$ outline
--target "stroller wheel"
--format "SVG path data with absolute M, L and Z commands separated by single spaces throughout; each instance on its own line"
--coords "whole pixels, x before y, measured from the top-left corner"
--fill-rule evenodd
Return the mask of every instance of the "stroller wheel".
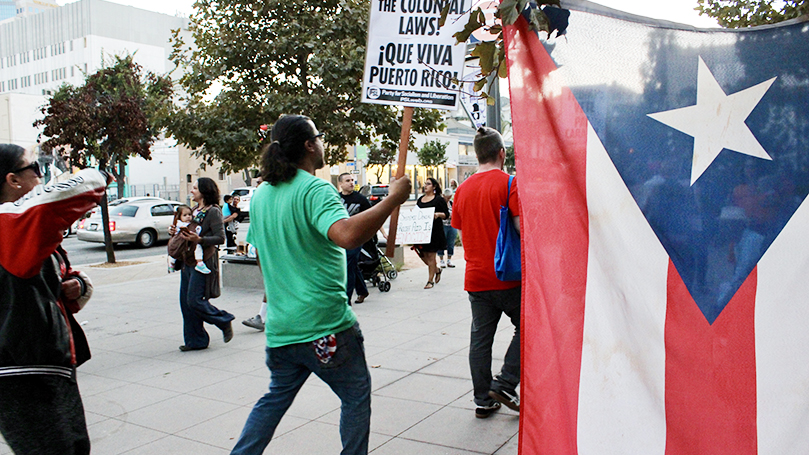
M 378 286 L 380 282 L 381 281 L 379 276 L 375 274 L 370 279 L 371 282 L 374 287 Z
M 391 283 L 387 281 L 380 283 L 379 288 L 381 292 L 386 292 L 390 291 L 391 287 Z
M 398 273 L 394 268 L 393 270 L 389 270 L 387 273 L 387 277 L 390 279 L 396 279 L 398 275 Z

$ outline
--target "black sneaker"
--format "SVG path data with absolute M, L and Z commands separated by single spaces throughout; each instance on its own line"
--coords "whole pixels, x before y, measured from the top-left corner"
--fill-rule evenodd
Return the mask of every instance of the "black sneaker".
M 518 396 L 515 391 L 510 391 L 502 390 L 498 391 L 490 390 L 488 394 L 490 397 L 498 401 L 498 402 L 515 411 L 518 412 L 520 411 L 520 401 Z
M 487 418 L 499 409 L 500 409 L 501 405 L 499 402 L 495 402 L 489 406 L 478 406 L 475 410 L 475 414 L 476 418 Z

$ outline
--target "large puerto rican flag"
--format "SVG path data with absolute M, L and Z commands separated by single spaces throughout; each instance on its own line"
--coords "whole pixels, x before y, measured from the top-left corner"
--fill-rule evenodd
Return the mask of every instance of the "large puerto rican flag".
M 571 12 L 566 36 L 547 38 L 529 30 L 523 18 L 506 30 L 514 138 L 520 187 L 524 246 L 523 365 L 520 454 L 809 454 L 809 209 L 805 200 L 809 187 L 809 21 L 743 30 L 703 30 L 632 16 L 583 1 L 562 2 Z

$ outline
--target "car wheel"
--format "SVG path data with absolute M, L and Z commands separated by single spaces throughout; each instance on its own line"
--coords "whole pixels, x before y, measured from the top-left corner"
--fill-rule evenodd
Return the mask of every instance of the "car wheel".
M 149 229 L 144 229 L 137 234 L 136 243 L 139 247 L 146 248 L 150 247 L 154 245 L 157 237 L 156 231 Z

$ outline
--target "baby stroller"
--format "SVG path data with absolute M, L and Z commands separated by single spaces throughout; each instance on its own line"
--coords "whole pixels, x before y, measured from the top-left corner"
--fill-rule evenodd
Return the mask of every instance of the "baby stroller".
M 399 275 L 392 262 L 380 250 L 377 245 L 376 237 L 363 244 L 359 257 L 358 264 L 363 276 L 364 280 L 368 281 L 382 292 L 388 292 L 391 288 L 390 280 L 394 279 Z

